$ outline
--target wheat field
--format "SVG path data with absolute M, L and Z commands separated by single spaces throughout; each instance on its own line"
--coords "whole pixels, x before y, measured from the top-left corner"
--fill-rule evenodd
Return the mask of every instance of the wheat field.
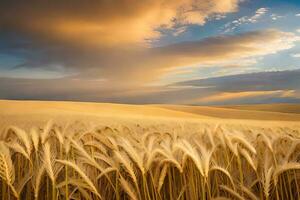
M 272 128 L 266 129 L 257 127 L 216 125 L 203 123 L 197 131 L 184 130 L 184 127 L 178 127 L 172 132 L 164 132 L 165 127 L 117 126 L 89 126 L 77 123 L 63 126 L 59 126 L 52 122 L 48 122 L 45 127 L 37 129 L 33 127 L 28 131 L 15 127 L 7 127 L 1 135 L 0 156 L 1 195 L 2 199 L 143 199 L 300 199 L 300 130 L 284 128 Z
M 0 200 L 25 199 L 57 200 L 64 199 L 121 200 L 125 199 L 142 200 L 163 200 L 246 199 L 300 199 L 300 121 L 293 121 L 300 115 L 252 111 L 241 111 L 218 108 L 200 107 L 195 110 L 191 107 L 175 107 L 174 111 L 156 106 L 138 106 L 106 104 L 48 102 L 0 101 Z M 227 119 L 239 115 L 243 119 Z M 275 121 L 275 119 L 285 119 L 290 121 Z M 249 116 L 258 120 L 248 120 Z

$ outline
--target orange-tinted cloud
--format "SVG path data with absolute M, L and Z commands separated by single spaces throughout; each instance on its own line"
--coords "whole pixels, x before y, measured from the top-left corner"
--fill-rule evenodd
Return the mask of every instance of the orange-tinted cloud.
M 240 0 L 141 0 L 115 0 L 111 1 L 103 0 L 95 0 L 89 1 L 81 0 L 67 1 L 69 0 L 53 1 L 27 0 L 28 1 L 6 0 L 0 2 L 0 25 L 35 35 L 68 41 L 74 43 L 102 46 L 107 46 L 125 44 L 131 44 L 144 43 L 148 40 L 159 38 L 160 32 L 156 30 L 162 27 L 171 28 L 176 25 L 197 24 L 202 25 L 210 17 L 217 14 L 224 14 L 236 11 Z
M 110 59 L 110 62 L 106 62 L 99 71 L 110 80 L 117 82 L 127 80 L 127 83 L 133 82 L 131 83 L 139 84 L 152 82 L 157 80 L 163 75 L 172 71 L 180 70 L 183 67 L 197 65 L 218 65 L 222 66 L 228 62 L 232 62 L 244 59 L 248 60 L 257 56 L 262 56 L 276 53 L 280 51 L 292 48 L 296 42 L 300 40 L 300 37 L 292 33 L 283 32 L 276 30 L 264 30 L 245 33 L 237 35 L 212 37 L 201 40 L 188 42 L 184 42 L 162 47 L 145 49 L 136 51 L 128 51 L 121 53 L 115 53 L 107 56 L 106 59 Z M 94 74 L 98 72 L 93 71 Z

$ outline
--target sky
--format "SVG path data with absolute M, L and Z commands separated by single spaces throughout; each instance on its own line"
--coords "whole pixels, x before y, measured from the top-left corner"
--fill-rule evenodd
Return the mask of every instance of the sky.
M 0 99 L 85 101 L 142 104 L 160 103 L 175 104 L 208 105 L 267 103 L 300 103 L 300 1 L 294 0 L 148 0 L 69 0 L 51 1 L 29 0 L 25 1 L 11 0 L 0 0 Z

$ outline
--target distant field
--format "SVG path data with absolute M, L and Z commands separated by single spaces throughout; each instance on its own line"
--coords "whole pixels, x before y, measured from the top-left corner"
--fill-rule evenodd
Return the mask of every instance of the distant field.
M 183 120 L 187 119 L 191 121 L 199 119 L 208 119 L 212 117 L 185 112 L 156 107 L 140 105 L 111 104 L 107 103 L 92 103 L 70 102 L 54 102 L 32 101 L 10 101 L 0 100 L 0 126 L 15 125 L 26 127 L 37 125 L 44 124 L 50 119 L 62 124 L 73 121 L 88 122 L 88 123 L 93 122 L 97 123 L 102 122 L 115 121 L 119 122 L 123 120 L 127 121 L 131 119 L 133 121 L 137 120 L 142 121 L 153 120 L 157 121 L 172 120 Z
M 159 105 L 159 107 L 164 108 L 171 110 L 179 111 L 213 117 L 225 119 L 236 119 L 265 120 L 288 121 L 300 121 L 300 105 L 291 105 L 285 104 L 287 105 L 279 105 L 279 108 L 276 108 L 276 105 L 267 105 L 255 106 L 257 105 L 251 106 L 228 106 L 220 107 L 222 106 L 217 107 L 209 106 L 195 106 L 173 105 Z
M 113 121 L 128 120 L 130 119 L 140 121 L 168 121 L 172 120 L 192 122 L 202 120 L 220 122 L 219 119 L 235 121 L 242 120 L 246 123 L 254 123 L 253 121 L 259 123 L 262 121 L 269 121 L 268 124 L 273 124 L 272 121 L 288 121 L 295 122 L 300 121 L 300 114 L 292 113 L 274 112 L 276 106 L 270 106 L 266 105 L 265 111 L 257 110 L 265 108 L 262 106 L 249 106 L 249 110 L 244 110 L 248 107 L 224 108 L 220 107 L 198 106 L 166 105 L 132 105 L 120 104 L 98 103 L 64 102 L 30 101 L 10 101 L 0 100 L 0 126 L 13 125 L 22 125 L 22 127 L 28 127 L 41 124 L 45 124 L 50 118 L 61 123 L 73 121 L 90 122 L 108 120 Z M 284 110 L 284 106 L 286 106 L 288 110 L 296 112 L 293 108 L 298 105 L 286 105 L 280 105 L 280 110 Z M 272 112 L 268 111 L 272 109 Z
M 224 108 L 229 108 L 243 110 L 250 110 L 265 111 L 276 112 L 287 113 L 291 113 L 300 114 L 300 104 L 259 104 L 255 105 L 238 105 L 222 106 L 218 106 Z

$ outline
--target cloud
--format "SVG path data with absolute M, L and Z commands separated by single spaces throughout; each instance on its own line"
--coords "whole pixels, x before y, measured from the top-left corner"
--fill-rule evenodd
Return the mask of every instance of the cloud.
M 269 10 L 268 8 L 258 8 L 260 9 L 256 10 L 255 15 L 249 18 L 249 22 L 252 23 L 258 22 L 257 21 L 257 20 L 267 13 Z
M 270 14 L 272 15 L 270 16 L 272 20 L 276 21 L 277 20 L 283 18 L 284 16 L 279 15 L 272 13 L 274 14 Z
M 105 1 L 107 0 L 91 1 L 84 1 L 78 0 L 70 2 L 66 0 L 46 2 L 35 0 L 31 0 L 22 2 L 15 0 L 5 0 L 0 2 L 0 27 L 8 31 L 13 31 L 44 39 L 46 38 L 58 41 L 66 41 L 72 43 L 76 42 L 82 45 L 111 46 L 129 44 L 142 45 L 149 40 L 159 38 L 161 34 L 158 30 L 160 28 L 171 28 L 177 25 L 183 25 L 192 24 L 203 25 L 209 17 L 218 14 L 224 14 L 237 11 L 240 0 L 168 0 L 146 0 L 142 1 L 136 0 L 131 1 L 125 0 Z
M 300 103 L 300 70 L 294 70 L 292 71 L 264 72 L 249 74 L 242 74 L 209 78 L 183 82 L 165 86 L 139 86 L 129 89 L 122 86 L 107 88 L 107 82 L 104 80 L 85 80 L 66 78 L 62 78 L 49 80 L 45 79 L 32 79 L 0 78 L 0 98 L 9 99 L 28 99 L 61 100 L 92 101 L 124 103 L 159 103 L 182 104 L 199 104 L 203 105 L 220 104 L 266 103 L 274 103 L 278 102 L 293 103 Z M 216 101 L 213 97 L 219 96 L 223 96 L 223 100 Z M 203 99 L 211 97 L 205 103 Z
M 23 59 L 15 68 L 30 72 L 41 68 L 45 71 L 52 71 L 58 68 L 62 71 L 71 72 L 73 78 L 88 80 L 89 79 L 107 79 L 107 87 L 117 87 L 121 85 L 132 89 L 138 85 L 148 85 L 158 80 L 163 76 L 171 71 L 175 71 L 187 66 L 195 66 L 224 65 L 232 63 L 236 64 L 241 61 L 253 60 L 253 57 L 271 54 L 293 47 L 295 42 L 300 39 L 295 34 L 273 30 L 263 30 L 233 35 L 227 35 L 205 38 L 201 40 L 183 42 L 166 46 L 152 47 L 148 42 L 159 38 L 161 34 L 160 29 L 172 29 L 176 35 L 185 31 L 185 27 L 191 24 L 203 24 L 212 17 L 223 16 L 227 13 L 237 11 L 240 0 L 175 0 L 171 1 L 159 0 L 133 1 L 129 3 L 125 0 L 107 1 L 75 1 L 71 4 L 66 0 L 48 3 L 43 1 L 31 0 L 24 2 L 20 2 L 16 0 L 5 0 L 0 2 L 0 19 L 1 35 L 0 40 L 1 44 L 0 53 L 16 55 Z M 266 12 L 267 8 L 259 8 L 251 19 L 256 20 Z M 15 13 L 13 17 L 10 13 Z
M 267 8 L 262 7 L 262 8 L 257 9 L 255 12 L 255 14 L 249 17 L 250 16 L 244 16 L 237 19 L 224 25 L 224 32 L 226 33 L 230 32 L 234 30 L 240 26 L 244 24 L 256 23 L 270 10 Z
M 292 90 L 276 90 L 274 91 L 253 91 L 235 92 L 233 93 L 223 92 L 206 97 L 198 98 L 200 99 L 195 99 L 191 100 L 191 103 L 196 104 L 194 103 L 206 104 L 204 103 L 209 104 L 224 103 L 232 101 L 239 101 L 253 99 L 265 98 L 276 97 L 293 97 L 292 93 L 296 92 Z
M 291 54 L 292 57 L 296 58 L 300 58 L 300 53 L 298 54 Z
M 184 33 L 185 31 L 186 33 L 187 27 L 185 26 L 181 27 L 180 27 L 174 30 L 173 34 L 174 36 L 178 36 Z
M 139 77 L 145 82 L 150 81 L 154 81 L 161 76 L 173 70 L 174 71 L 183 67 L 196 65 L 205 66 L 214 66 L 219 65 L 223 66 L 226 64 L 234 63 L 237 65 L 237 60 L 246 60 L 240 65 L 242 66 L 246 63 L 253 62 L 253 57 L 262 56 L 276 53 L 280 51 L 292 48 L 300 38 L 292 33 L 281 32 L 276 30 L 265 30 L 245 33 L 231 36 L 232 35 L 224 36 L 212 37 L 196 41 L 184 42 L 156 48 L 152 48 L 142 52 L 134 59 L 126 58 L 130 59 L 128 62 L 122 60 L 115 65 L 118 66 L 122 69 L 123 63 L 126 63 L 126 72 L 118 71 L 121 76 L 117 76 L 119 81 L 124 77 L 134 77 L 136 81 L 139 81 Z M 115 73 L 110 75 L 112 79 L 117 74 Z M 108 68 L 109 72 L 113 71 L 113 67 Z M 144 77 L 144 73 L 148 75 L 148 78 Z M 127 76 L 123 76 L 125 72 Z
M 127 86 L 129 88 L 153 83 L 172 71 L 180 70 L 188 66 L 221 66 L 235 64 L 238 68 L 238 62 L 243 61 L 240 67 L 253 62 L 257 56 L 262 56 L 276 53 L 293 47 L 300 38 L 296 34 L 275 30 L 261 30 L 259 31 L 249 32 L 236 35 L 226 35 L 206 38 L 201 40 L 183 42 L 165 46 L 149 48 L 118 49 L 112 48 L 75 48 L 61 44 L 49 43 L 43 44 L 20 46 L 16 45 L 3 47 L 0 51 L 6 52 L 8 50 L 21 53 L 24 52 L 24 48 L 29 48 L 23 56 L 26 61 L 18 67 L 27 68 L 29 71 L 35 68 L 50 68 L 57 65 L 66 67 L 66 71 L 70 71 L 74 74 L 73 78 L 88 79 L 103 79 L 107 80 L 107 87 Z
M 263 90 L 261 91 L 274 90 L 300 90 L 300 70 L 283 71 L 262 72 L 246 74 L 242 74 L 226 76 L 211 78 L 195 80 L 176 83 L 176 85 L 192 86 L 200 86 L 213 87 L 216 91 L 231 92 L 252 91 L 256 91 Z
M 28 99 L 51 100 L 62 100 L 85 101 L 93 101 L 126 103 L 134 103 L 134 97 L 149 95 L 149 94 L 157 92 L 162 92 L 173 89 L 158 87 L 148 87 L 138 86 L 129 88 L 120 86 L 116 87 L 112 86 L 107 88 L 107 84 L 106 80 L 98 79 L 92 79 L 88 80 L 84 79 L 67 78 L 45 79 L 12 78 L 5 78 L 1 77 L 0 80 L 0 99 Z M 132 96 L 132 101 L 126 100 L 131 98 Z
M 300 12 L 299 14 L 295 14 L 296 17 L 300 17 Z
M 300 70 L 293 70 L 291 71 L 284 71 L 264 72 L 224 76 L 188 81 L 175 83 L 174 86 L 183 86 L 191 88 L 202 88 L 202 90 L 198 89 L 191 91 L 185 90 L 182 95 L 187 95 L 189 98 L 179 99 L 177 103 L 190 104 L 199 104 L 204 105 L 223 104 L 266 103 L 286 102 L 285 103 L 300 103 Z
M 229 13 L 237 11 L 241 0 L 151 0 L 137 1 L 120 0 L 108 1 L 104 0 L 90 1 L 75 0 L 71 3 L 66 0 L 51 2 L 35 0 L 30 0 L 22 2 L 15 0 L 2 0 L 0 4 L 0 54 L 10 55 L 18 58 L 17 64 L 6 72 L 1 74 L 0 81 L 0 98 L 70 100 L 150 103 L 155 102 L 184 102 L 199 97 L 199 93 L 208 96 L 213 96 L 219 93 L 239 93 L 245 91 L 256 91 L 263 90 L 262 86 L 256 84 L 269 78 L 264 76 L 259 79 L 251 76 L 250 85 L 241 79 L 234 77 L 236 81 L 233 85 L 227 82 L 221 85 L 217 82 L 227 78 L 220 78 L 210 85 L 166 85 L 177 80 L 172 76 L 162 85 L 157 84 L 163 76 L 173 74 L 192 73 L 193 69 L 200 67 L 233 67 L 241 69 L 256 64 L 259 57 L 280 52 L 292 48 L 300 39 L 296 34 L 273 29 L 267 30 L 260 30 L 232 35 L 215 36 L 193 41 L 185 41 L 163 46 L 153 46 L 154 42 L 162 37 L 165 31 L 177 36 L 185 32 L 189 25 L 203 25 L 209 20 L 219 20 L 223 18 Z M 232 24 L 256 23 L 268 12 L 268 8 L 259 8 L 252 16 L 239 19 Z M 284 83 L 282 88 L 274 83 L 272 88 L 267 81 L 263 91 L 293 90 L 286 86 L 293 83 Z M 199 82 L 213 81 L 208 79 Z

